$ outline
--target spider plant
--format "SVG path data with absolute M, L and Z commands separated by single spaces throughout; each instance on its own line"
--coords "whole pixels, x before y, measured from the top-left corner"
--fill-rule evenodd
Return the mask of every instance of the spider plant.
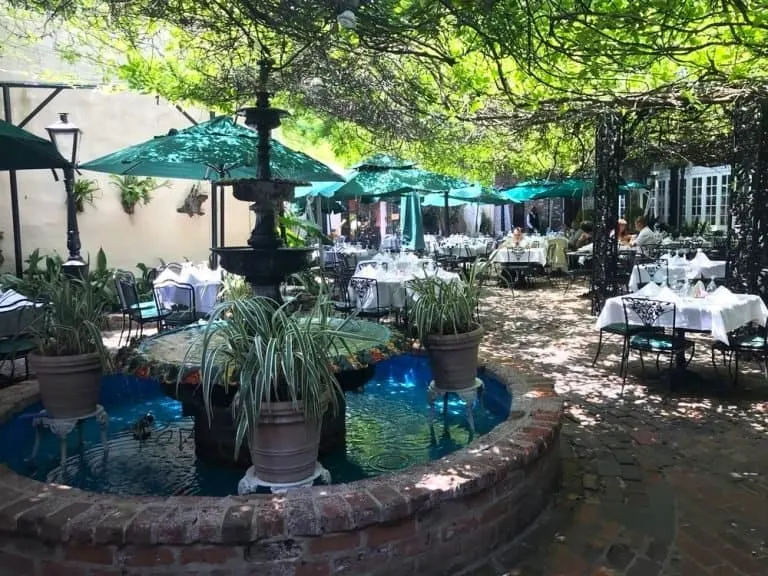
M 100 329 L 102 323 L 105 303 L 96 286 L 91 282 L 68 278 L 59 270 L 41 280 L 39 299 L 43 302 L 42 311 L 31 324 L 25 327 L 25 332 L 29 333 L 36 342 L 40 356 L 58 356 L 56 357 L 96 353 L 100 356 L 103 368 L 110 368 L 109 356 L 103 344 Z
M 228 392 L 233 387 L 236 391 L 232 404 L 233 418 L 236 423 L 236 441 L 235 454 L 239 453 L 243 441 L 258 428 L 260 414 L 276 402 L 291 402 L 295 410 L 300 411 L 309 422 L 319 425 L 327 409 L 337 410 L 341 389 L 330 367 L 328 348 L 344 347 L 343 338 L 360 337 L 344 331 L 348 321 L 330 317 L 331 305 L 326 299 L 320 299 L 311 309 L 300 315 L 288 313 L 286 307 L 264 296 L 220 303 L 212 312 L 208 323 L 202 333 L 202 358 L 200 372 L 204 403 L 210 421 L 213 415 L 213 394 L 220 385 Z
M 461 280 L 447 280 L 435 275 L 419 277 L 409 281 L 408 285 L 414 301 L 409 310 L 409 314 L 416 329 L 419 339 L 423 342 L 426 336 L 433 334 L 438 335 L 461 334 L 471 332 L 477 328 L 476 314 L 481 291 L 481 280 L 487 275 L 496 253 L 495 251 L 487 260 L 477 261 L 470 266 L 465 277 Z
M 241 300 L 253 297 L 253 290 L 243 276 L 226 273 L 222 280 L 222 296 L 224 300 Z

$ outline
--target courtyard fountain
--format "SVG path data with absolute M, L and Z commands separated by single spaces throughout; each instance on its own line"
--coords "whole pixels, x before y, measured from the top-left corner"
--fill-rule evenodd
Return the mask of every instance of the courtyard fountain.
M 474 405 L 474 427 L 470 427 L 463 402 L 445 399 L 441 416 L 432 415 L 426 396 L 432 373 L 424 355 L 405 354 L 397 333 L 386 325 L 353 319 L 344 331 L 361 335 L 328 352 L 328 362 L 346 393 L 337 417 L 323 419 L 319 459 L 331 474 L 332 488 L 306 486 L 281 494 L 263 493 L 233 496 L 250 458 L 247 449 L 235 454 L 232 396 L 221 387 L 213 396 L 213 415 L 209 421 L 200 389 L 201 349 L 194 346 L 203 327 L 195 325 L 150 337 L 118 359 L 121 373 L 104 378 L 101 402 L 110 413 L 108 436 L 91 422 L 79 429 L 79 448 L 64 455 L 51 435 L 42 438 L 34 459 L 28 457 L 33 447 L 33 419 L 41 409 L 33 386 L 16 391 L 12 401 L 0 401 L 0 468 L 0 490 L 9 502 L 0 506 L 0 555 L 24 568 L 18 573 L 124 571 L 140 565 L 143 573 L 181 573 L 192 569 L 204 574 L 383 573 L 405 576 L 428 573 L 451 574 L 473 564 L 526 529 L 548 502 L 559 475 L 558 437 L 561 403 L 543 388 L 509 367 L 487 365 L 477 373 L 484 383 L 482 396 Z M 258 131 L 258 178 L 229 182 L 237 199 L 251 203 L 256 223 L 246 246 L 215 249 L 225 269 L 246 279 L 256 294 L 280 301 L 280 282 L 308 264 L 311 249 L 284 247 L 277 232 L 276 215 L 280 203 L 291 199 L 297 182 L 272 178 L 270 167 L 270 134 L 285 113 L 270 106 L 268 92 L 260 90 L 256 107 L 243 109 L 247 124 Z M 264 87 L 268 68 L 261 67 Z

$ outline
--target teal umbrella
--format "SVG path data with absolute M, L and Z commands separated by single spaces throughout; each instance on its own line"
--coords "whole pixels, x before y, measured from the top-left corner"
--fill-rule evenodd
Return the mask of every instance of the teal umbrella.
M 64 168 L 70 166 L 70 162 L 61 156 L 56 147 L 51 141 L 37 136 L 10 123 L 0 120 L 0 170 L 19 170 Z
M 81 165 L 82 169 L 115 174 L 214 181 L 225 179 L 256 178 L 258 136 L 255 131 L 235 123 L 231 118 L 222 116 L 182 130 L 171 130 L 168 134 L 112 153 Z M 293 150 L 272 138 L 271 142 L 270 161 L 272 178 L 301 182 L 335 182 L 344 180 L 326 165 L 301 152 Z
M 335 191 L 333 197 L 340 200 L 349 199 L 362 199 L 375 200 L 404 195 L 412 191 L 431 192 L 443 192 L 447 190 L 467 187 L 468 183 L 463 180 L 418 168 L 412 162 L 404 161 L 392 156 L 379 154 L 359 164 L 346 175 L 347 182 Z
M 545 192 L 553 184 L 543 181 L 525 181 L 508 188 L 501 190 L 498 194 L 509 202 L 520 203 L 528 201 L 535 198 L 537 194 Z
M 299 186 L 295 188 L 294 197 L 297 199 L 309 196 L 312 197 L 321 196 L 325 198 L 331 198 L 338 189 L 345 184 L 345 181 L 335 182 L 324 182 L 311 182 L 309 186 Z
M 440 193 L 433 193 L 425 195 L 421 203 L 422 207 L 444 207 L 445 203 L 445 195 Z M 471 200 L 464 200 L 448 196 L 448 203 L 449 207 L 453 207 L 465 205 L 471 202 Z
M 411 192 L 401 198 L 400 219 L 402 246 L 410 249 L 414 251 L 423 251 L 425 247 L 423 224 L 420 196 L 415 192 Z

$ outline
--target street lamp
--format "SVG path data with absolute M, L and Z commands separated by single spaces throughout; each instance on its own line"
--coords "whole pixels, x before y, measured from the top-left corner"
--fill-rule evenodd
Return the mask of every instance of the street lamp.
M 84 278 L 88 275 L 88 267 L 80 255 L 81 244 L 79 234 L 76 205 L 74 194 L 74 168 L 77 164 L 79 148 L 82 132 L 76 125 L 69 121 L 67 113 L 60 113 L 58 121 L 46 128 L 50 138 L 63 157 L 72 164 L 64 170 L 64 179 L 67 197 L 67 240 L 68 258 L 63 267 L 64 273 L 71 277 Z

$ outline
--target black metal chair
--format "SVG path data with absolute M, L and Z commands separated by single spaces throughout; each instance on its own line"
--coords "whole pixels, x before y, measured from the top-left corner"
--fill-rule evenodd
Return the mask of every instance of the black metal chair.
M 0 375 L 0 384 L 10 384 L 29 379 L 29 373 L 28 354 L 34 351 L 37 346 L 29 334 L 29 326 L 34 322 L 40 321 L 45 311 L 42 306 L 32 306 L 28 300 L 23 300 L 4 304 L 0 304 L 0 363 L 11 362 L 10 376 Z M 24 379 L 15 378 L 16 362 L 19 358 L 24 360 Z
M 171 328 L 188 325 L 196 322 L 199 318 L 196 307 L 196 300 L 195 289 L 192 285 L 171 279 L 154 283 L 153 290 L 156 308 L 162 317 L 161 328 Z M 174 290 L 174 302 L 166 302 L 164 296 L 164 290 Z
M 336 267 L 329 272 L 331 291 L 331 302 L 335 310 L 344 314 L 351 314 L 354 310 L 354 305 L 349 293 L 350 282 L 354 272 L 344 267 Z
M 361 317 L 365 317 L 380 320 L 391 313 L 390 307 L 382 307 L 380 301 L 380 294 L 377 279 L 369 278 L 352 277 L 350 281 L 349 286 L 355 295 L 357 300 L 360 304 L 358 314 Z M 375 307 L 371 308 L 364 308 L 361 304 L 371 297 L 375 297 Z
M 128 327 L 128 332 L 126 341 L 130 341 L 133 323 L 137 323 L 139 329 L 138 334 L 140 338 L 143 334 L 143 328 L 145 324 L 155 323 L 159 332 L 163 318 L 168 315 L 159 309 L 154 300 L 141 302 L 139 296 L 134 275 L 126 271 L 118 271 L 115 275 L 116 289 L 123 316 L 123 324 L 118 344 L 122 341 L 127 319 Z
M 587 282 L 591 280 L 593 273 L 593 258 L 591 254 L 583 254 L 576 252 L 571 252 L 567 254 L 568 257 L 569 267 L 565 274 L 567 279 L 565 283 L 564 294 L 568 291 L 576 280 Z M 579 262 L 582 258 L 584 262 Z
M 625 321 L 626 325 L 639 325 L 642 329 L 629 337 L 626 365 L 628 365 L 630 350 L 638 351 L 641 362 L 641 368 L 644 374 L 645 368 L 642 353 L 647 352 L 656 355 L 656 365 L 658 371 L 660 355 L 669 355 L 669 369 L 671 369 L 676 358 L 690 349 L 692 353 L 685 363 L 686 367 L 693 356 L 695 346 L 693 342 L 676 334 L 676 316 L 677 308 L 674 303 L 646 298 L 628 297 L 622 297 Z M 671 324 L 665 326 L 660 324 L 660 320 L 671 315 Z M 625 367 L 622 385 L 622 392 L 626 380 L 627 368 Z
M 502 265 L 502 273 L 504 278 L 508 281 L 509 285 L 514 287 L 516 283 L 526 284 L 531 270 L 531 251 L 521 247 L 514 247 L 510 248 L 506 248 L 506 258 Z
M 762 362 L 764 378 L 768 381 L 768 324 L 763 327 L 750 326 L 745 329 L 736 331 L 730 334 L 728 343 L 717 341 L 712 344 L 711 350 L 713 366 L 717 369 L 715 358 L 716 351 L 722 354 L 724 363 L 733 379 L 734 387 L 738 386 L 739 365 L 742 358 L 757 359 Z M 733 363 L 735 364 L 734 371 L 730 370 Z

